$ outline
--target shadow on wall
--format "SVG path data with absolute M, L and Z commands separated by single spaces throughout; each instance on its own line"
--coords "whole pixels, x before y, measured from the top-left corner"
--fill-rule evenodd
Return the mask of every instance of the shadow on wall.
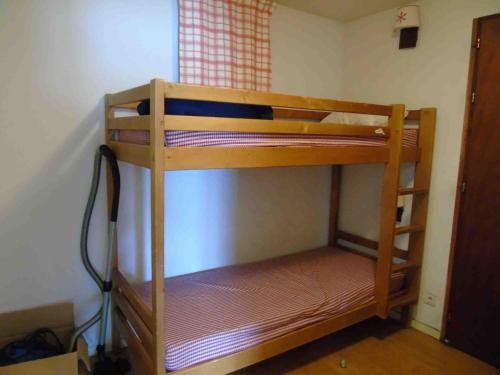
M 234 230 L 232 246 L 235 257 L 234 262 L 241 263 L 273 257 L 323 246 L 327 244 L 330 206 L 329 208 L 331 181 L 330 167 L 290 167 L 286 168 L 238 170 L 235 179 L 236 198 L 233 209 L 234 220 L 233 224 Z

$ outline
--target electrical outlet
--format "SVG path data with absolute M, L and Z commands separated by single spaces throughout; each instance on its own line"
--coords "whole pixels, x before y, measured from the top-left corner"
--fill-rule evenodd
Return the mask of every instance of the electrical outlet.
M 437 297 L 434 293 L 428 292 L 427 292 L 424 299 L 423 303 L 429 306 L 434 307 L 435 307 L 436 303 Z

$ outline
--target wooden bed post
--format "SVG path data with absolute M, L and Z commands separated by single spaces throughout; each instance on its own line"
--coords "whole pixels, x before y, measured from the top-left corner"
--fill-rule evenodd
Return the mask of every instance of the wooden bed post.
M 113 139 L 113 130 L 109 130 L 109 120 L 115 118 L 115 112 L 114 108 L 109 105 L 110 94 L 105 94 L 105 141 L 108 146 Z M 107 197 L 107 210 L 109 215 L 111 213 L 113 192 L 112 185 L 113 187 L 113 181 L 110 167 L 106 162 L 106 173 L 107 181 L 106 179 Z M 113 270 L 116 270 L 118 267 L 118 249 L 116 241 L 113 250 Z
M 340 188 L 342 165 L 333 165 L 331 169 L 331 193 L 330 206 L 329 229 L 329 246 L 335 246 L 336 242 L 336 235 L 338 224 L 338 212 L 339 208 Z
M 109 104 L 110 94 L 105 94 L 105 141 L 108 146 L 113 139 L 112 135 L 113 131 L 109 129 L 109 120 L 115 118 L 114 114 L 115 110 Z M 107 162 L 106 165 L 106 178 L 107 200 L 107 208 L 108 216 L 111 212 L 112 198 L 113 193 L 112 184 L 112 173 Z M 112 328 L 111 332 L 112 338 L 112 348 L 113 352 L 119 350 L 119 345 L 120 337 L 116 319 L 117 319 L 116 315 L 112 312 L 111 317 L 111 322 Z M 118 258 L 118 245 L 116 240 L 113 249 L 113 264 L 112 262 L 113 270 L 113 275 L 117 269 L 118 270 L 119 259 Z M 111 302 L 111 311 L 113 311 L 115 307 L 114 299 L 112 297 Z
M 392 105 L 392 110 L 390 122 L 391 135 L 389 139 L 388 144 L 390 151 L 389 160 L 384 168 L 382 202 L 380 225 L 378 255 L 376 272 L 375 295 L 377 303 L 377 313 L 381 318 L 386 318 L 388 314 L 388 305 L 390 289 L 395 230 L 397 203 L 398 192 L 399 188 L 400 168 L 402 149 L 402 140 L 404 121 L 405 106 L 400 104 Z
M 154 354 L 152 352 L 154 375 L 165 375 L 164 319 L 164 305 L 165 301 L 164 284 L 164 120 L 164 85 L 162 80 L 155 79 L 150 82 L 150 141 L 151 205 L 151 234 L 152 268 L 152 292 L 153 338 Z

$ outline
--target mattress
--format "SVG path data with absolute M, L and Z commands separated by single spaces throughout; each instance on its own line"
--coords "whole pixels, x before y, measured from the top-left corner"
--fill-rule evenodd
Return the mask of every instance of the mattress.
M 165 325 L 166 370 L 175 370 L 236 352 L 309 325 L 338 315 L 374 300 L 375 278 L 375 262 L 368 258 L 335 248 L 323 248 L 248 264 L 232 266 L 165 279 L 166 294 Z M 151 282 L 136 286 L 137 293 L 151 306 Z M 393 276 L 392 291 L 399 290 L 402 286 L 404 274 L 396 272 Z
M 387 144 L 387 140 L 379 137 L 338 136 L 318 135 L 305 135 L 257 133 L 221 132 L 209 131 L 165 131 L 165 146 L 172 147 L 207 147 L 211 146 L 242 147 L 275 147 L 296 146 L 309 147 L 322 146 L 327 147 L 378 146 L 383 146 Z M 121 130 L 119 138 L 121 142 L 139 144 L 149 144 L 149 131 Z M 418 129 L 405 129 L 403 133 L 403 147 L 417 147 L 418 133 Z

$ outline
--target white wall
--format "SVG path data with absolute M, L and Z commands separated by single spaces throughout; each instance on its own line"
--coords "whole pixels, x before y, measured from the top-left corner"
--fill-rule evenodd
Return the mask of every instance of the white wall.
M 0 98 L 0 163 L 2 174 L 0 189 L 0 312 L 66 300 L 75 301 L 78 321 L 88 318 L 97 307 L 97 294 L 94 286 L 82 269 L 79 258 L 79 240 L 81 219 L 89 188 L 94 150 L 103 140 L 103 95 L 147 82 L 154 77 L 177 80 L 176 5 L 175 0 L 151 0 L 147 3 L 130 0 L 16 1 L 0 0 L 0 85 L 4 94 Z M 329 176 L 328 168 L 271 169 L 267 170 L 177 172 L 167 173 L 167 273 L 174 274 L 277 255 L 325 244 L 327 235 Z M 278 6 L 272 19 L 274 90 L 299 94 L 336 97 L 341 93 L 342 24 Z M 123 166 L 124 189 L 134 189 L 135 200 L 122 200 L 120 230 L 130 246 L 143 247 L 147 244 L 147 173 L 137 168 Z M 91 255 L 98 265 L 102 265 L 106 226 L 104 196 L 101 189 L 92 222 L 90 243 Z M 127 237 L 126 225 L 140 225 L 145 236 Z M 137 214 L 146 221 L 128 220 Z M 144 182 L 136 185 L 126 184 L 132 180 Z M 145 263 L 140 259 L 133 264 Z
M 276 5 L 271 24 L 272 62 L 272 75 L 273 91 L 289 93 L 297 95 L 305 95 L 332 98 L 337 98 L 341 95 L 344 81 L 342 76 L 344 24 L 279 5 Z
M 344 98 L 377 103 L 403 103 L 412 108 L 431 106 L 437 107 L 437 127 L 426 240 L 421 293 L 431 292 L 437 296 L 437 304 L 434 308 L 420 303 L 416 310 L 416 319 L 436 329 L 440 329 L 443 307 L 454 203 L 464 111 L 472 22 L 473 18 L 499 12 L 500 4 L 498 0 L 424 0 L 419 2 L 422 20 L 417 49 L 398 50 L 398 36 L 392 32 L 396 10 L 386 11 L 348 23 L 345 30 L 344 71 Z M 371 188 L 380 184 L 382 169 L 363 166 L 345 167 L 340 227 L 373 238 L 378 238 L 379 205 L 373 197 L 379 197 L 380 190 Z M 360 217 L 359 212 L 369 212 L 370 216 Z M 409 180 L 406 172 L 402 182 L 407 184 Z
M 176 13 L 175 1 L 151 0 L 147 6 L 134 0 L 35 1 L 25 0 L 0 0 L 0 85 L 3 94 L 0 98 L 0 167 L 2 174 L 0 190 L 0 311 L 14 310 L 64 300 L 75 301 L 78 320 L 89 316 L 96 308 L 97 290 L 82 269 L 79 257 L 79 238 L 82 215 L 89 188 L 93 156 L 96 146 L 103 141 L 103 94 L 148 82 L 153 77 L 175 78 L 177 69 L 175 27 Z M 105 248 L 105 216 L 104 195 L 100 193 L 92 223 L 90 245 L 91 253 L 97 264 L 102 264 L 102 252 Z

